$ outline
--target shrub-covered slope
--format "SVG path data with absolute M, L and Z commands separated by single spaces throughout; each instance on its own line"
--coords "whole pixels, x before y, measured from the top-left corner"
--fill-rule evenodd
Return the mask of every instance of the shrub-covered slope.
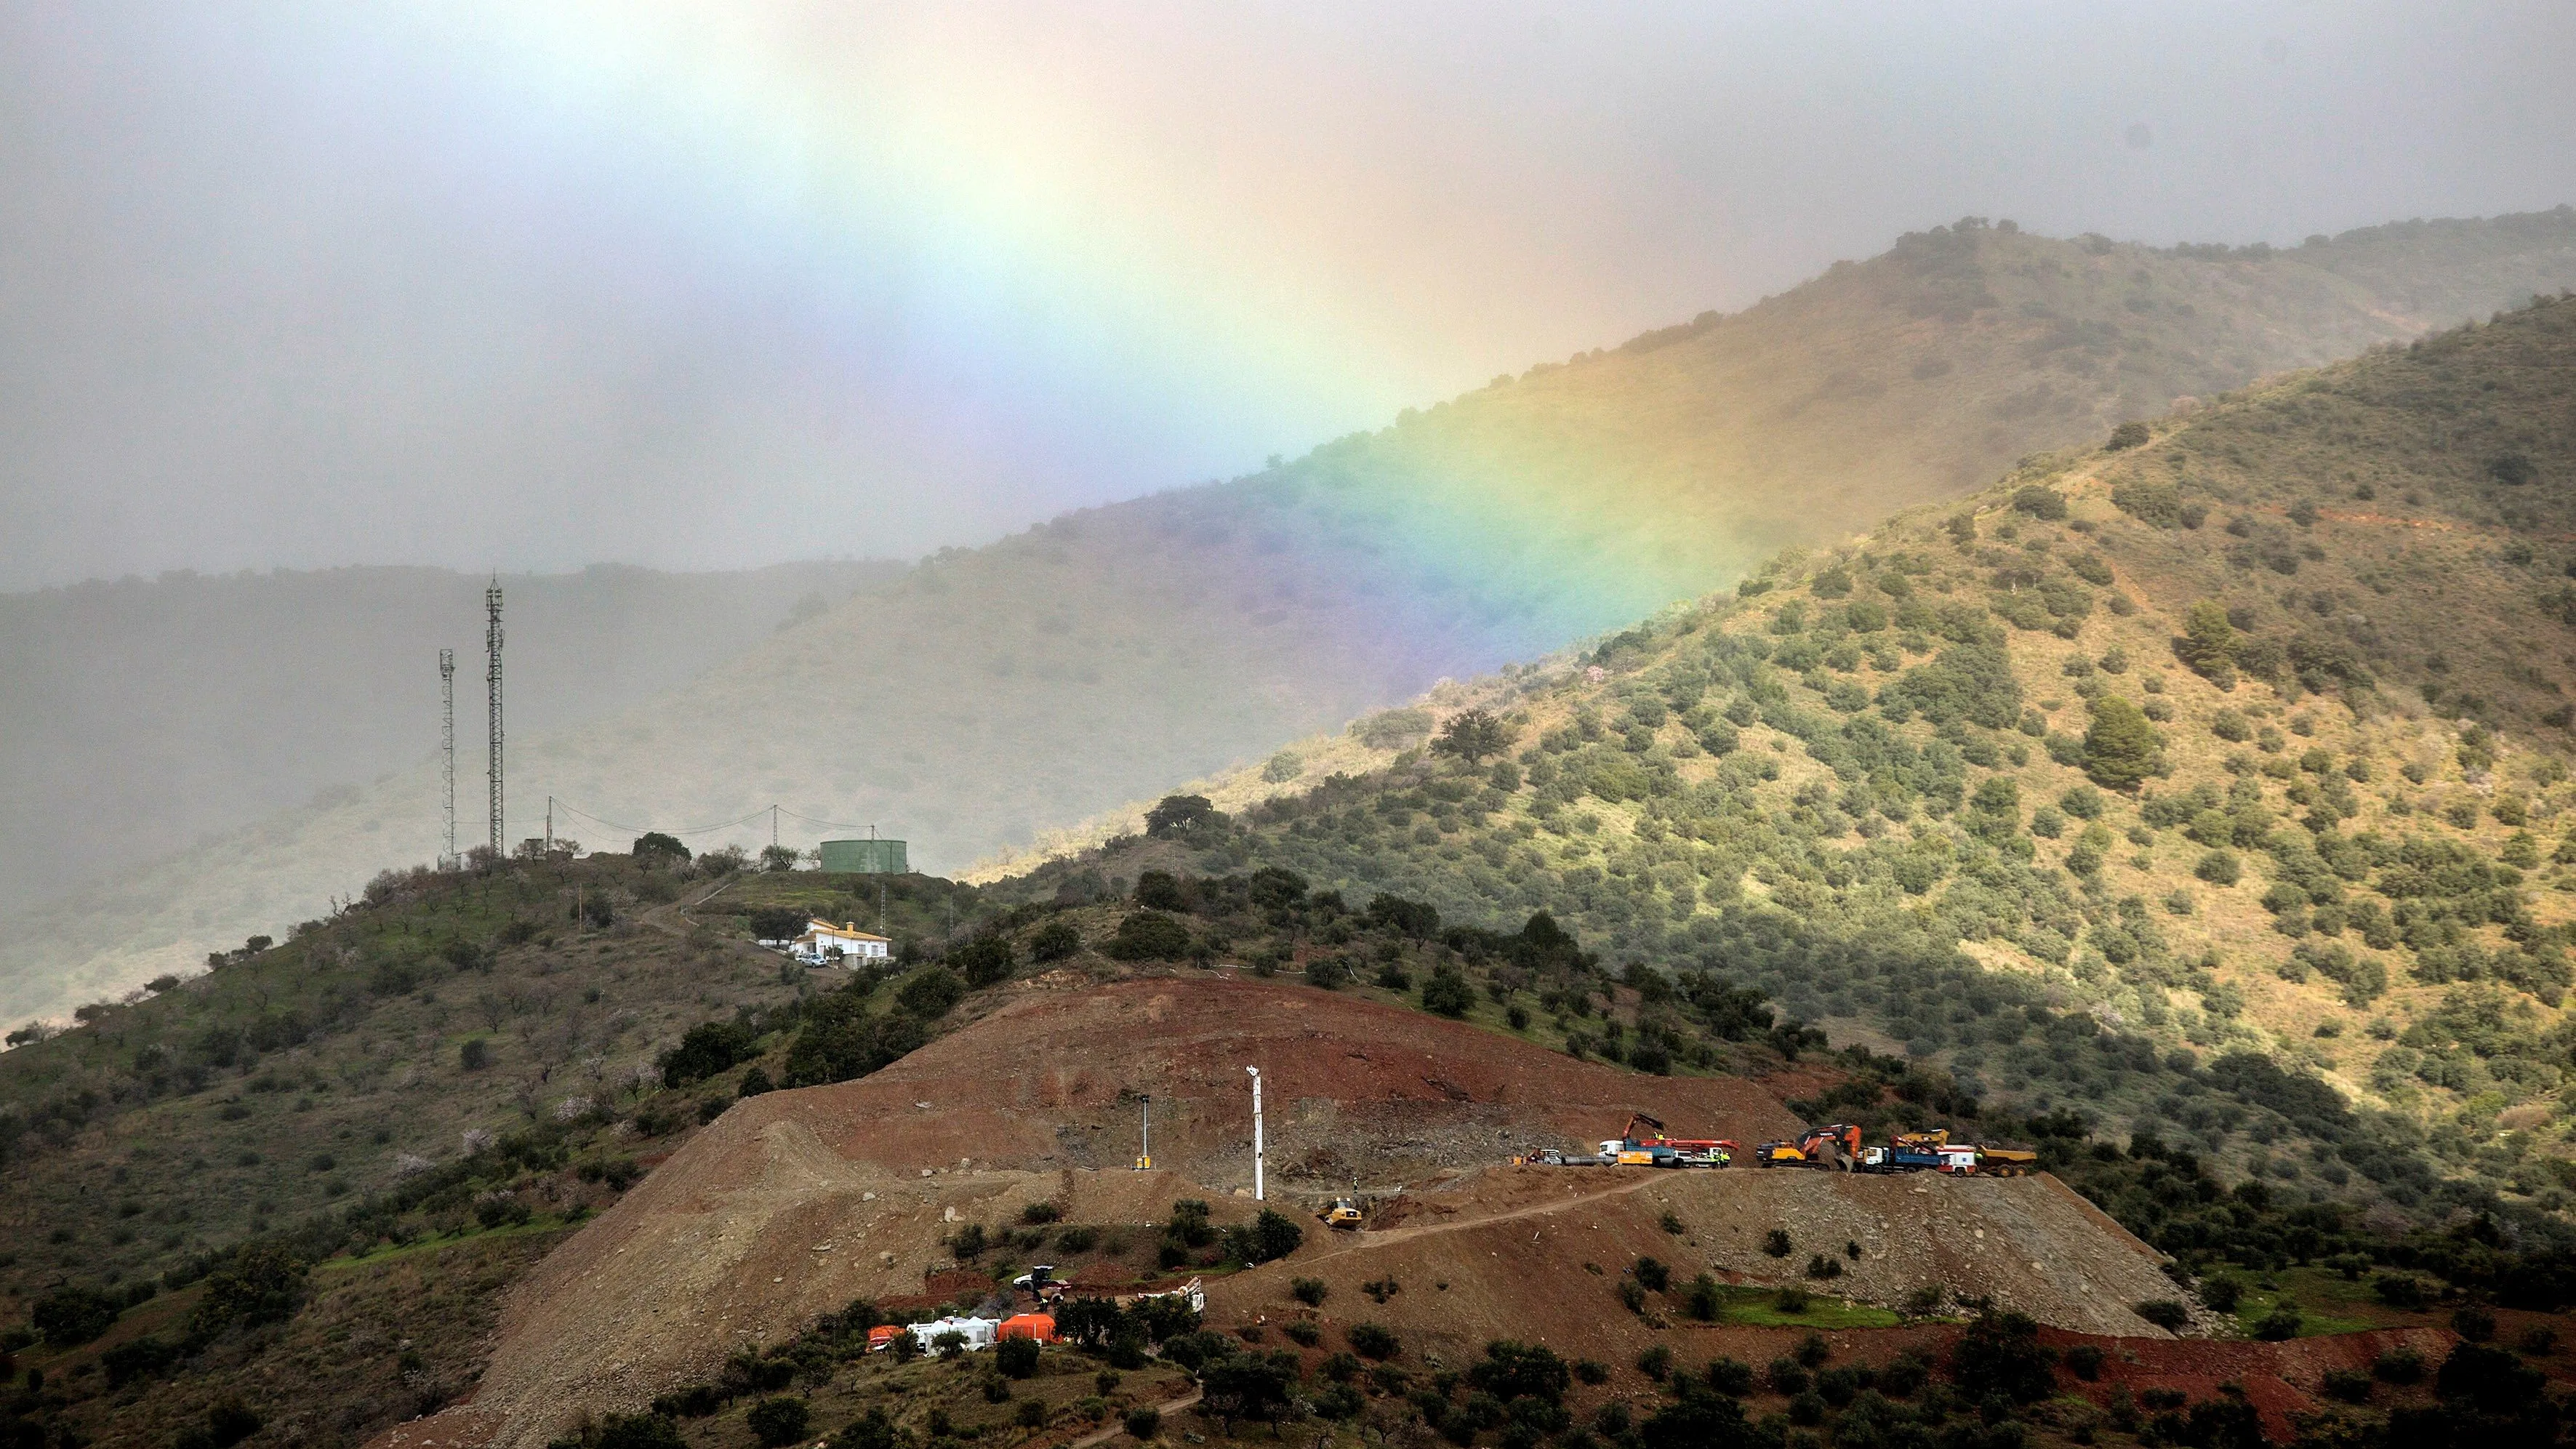
M 2164 1138 L 2297 1193 L 2416 1211 L 2459 1200 L 2561 1210 L 2576 1179 L 2566 1067 L 2571 895 L 2565 690 L 2571 680 L 2565 510 L 2575 472 L 2576 303 L 2558 301 L 2238 395 L 2110 448 L 2036 464 L 1960 507 L 1914 513 L 1841 550 L 1780 556 L 1741 588 L 1607 639 L 1575 660 L 1435 693 L 1409 737 L 1478 708 L 1501 720 L 1510 747 L 1475 761 L 1420 748 L 1313 785 L 1224 776 L 1207 793 L 1237 817 L 1202 845 L 1131 835 L 1005 889 L 1083 894 L 1163 871 L 1279 867 L 1355 902 L 1382 891 L 1434 905 L 1445 920 L 1506 931 L 1543 907 L 1620 968 L 1707 973 L 1851 1039 L 1933 1062 L 2027 1110 L 2065 1109 Z M 1620 1038 L 1552 1004 L 1544 1028 L 1579 1048 L 1674 1058 L 1653 1030 Z
M 2033 450 L 2066 445 L 2280 368 L 2312 364 L 2576 282 L 2576 213 L 2377 227 L 2287 250 L 2143 247 L 2039 238 L 1974 221 L 1922 233 L 1738 314 L 1703 318 L 1510 378 L 1241 480 L 1085 511 L 985 549 L 950 553 L 613 722 L 513 743 L 514 834 L 533 833 L 546 794 L 631 824 L 710 825 L 781 803 L 818 821 L 879 822 L 936 869 L 1038 841 L 1053 829 L 1427 687 L 1543 652 L 1731 580 L 1776 546 L 1838 539 L 1899 507 L 1962 493 Z M 122 878 L 25 918 L 0 960 L 9 1014 L 53 1011 L 196 961 L 211 947 L 310 913 L 381 866 L 428 856 L 437 817 L 433 773 L 420 771 L 287 815 L 151 872 Z
M 0 1054 L 0 1360 L 37 1371 L 20 1389 L 0 1385 L 0 1437 L 13 1444 L 33 1425 L 105 1444 L 168 1444 L 231 1403 L 268 1425 L 269 1441 L 349 1446 L 470 1391 L 500 1296 L 565 1232 L 734 1100 L 788 1073 L 787 1047 L 810 1002 L 838 999 L 747 940 L 756 911 L 810 910 L 880 924 L 907 940 L 978 924 L 975 891 L 931 879 L 732 874 L 727 861 L 682 871 L 611 855 L 463 874 L 389 873 L 348 907 L 278 943 L 248 942 L 217 969 Z M 935 971 L 923 990 L 884 992 L 873 1066 L 933 1036 L 967 993 Z

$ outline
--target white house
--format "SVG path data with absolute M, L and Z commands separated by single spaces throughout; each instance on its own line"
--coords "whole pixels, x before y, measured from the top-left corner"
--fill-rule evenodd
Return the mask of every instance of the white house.
M 809 919 L 806 931 L 791 943 L 792 953 L 798 960 L 817 964 L 840 960 L 885 959 L 889 954 L 891 942 L 887 938 L 858 930 L 854 924 L 837 924 L 818 919 Z

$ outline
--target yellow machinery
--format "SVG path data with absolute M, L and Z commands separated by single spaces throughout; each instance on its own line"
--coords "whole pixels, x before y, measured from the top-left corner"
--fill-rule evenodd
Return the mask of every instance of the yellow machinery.
M 1317 1215 L 1329 1228 L 1356 1231 L 1363 1226 L 1363 1210 L 1356 1198 L 1342 1197 L 1334 1200 Z

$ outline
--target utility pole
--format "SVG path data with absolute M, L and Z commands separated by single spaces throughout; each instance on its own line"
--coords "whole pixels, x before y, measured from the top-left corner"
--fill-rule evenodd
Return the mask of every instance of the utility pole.
M 551 856 L 553 849 L 552 817 L 554 805 L 553 797 L 549 794 L 547 799 L 545 833 L 546 849 L 547 854 Z
M 439 862 L 441 870 L 456 868 L 458 862 L 456 831 L 455 783 L 454 686 L 455 663 L 453 649 L 443 648 L 438 652 L 442 699 L 443 829 L 443 847 Z
M 1264 1146 L 1260 1070 L 1256 1067 L 1246 1067 L 1252 1079 L 1253 1103 L 1254 1197 L 1256 1201 L 1264 1201 Z
M 1140 1152 L 1135 1164 L 1135 1170 L 1140 1171 L 1150 1170 L 1152 1166 L 1150 1151 L 1150 1095 L 1142 1095 L 1140 1099 L 1142 1110 L 1142 1134 L 1140 1144 Z
M 486 591 L 487 623 L 488 778 L 489 846 L 496 858 L 507 858 L 504 837 L 504 756 L 502 651 L 503 647 L 503 592 L 494 576 Z

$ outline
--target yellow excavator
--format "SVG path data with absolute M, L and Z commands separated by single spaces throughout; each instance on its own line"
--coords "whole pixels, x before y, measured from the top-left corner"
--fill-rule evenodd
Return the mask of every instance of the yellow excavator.
M 1318 1213 L 1319 1219 L 1332 1229 L 1356 1231 L 1363 1227 L 1364 1213 L 1361 1205 L 1355 1197 L 1344 1196 L 1334 1199 Z

